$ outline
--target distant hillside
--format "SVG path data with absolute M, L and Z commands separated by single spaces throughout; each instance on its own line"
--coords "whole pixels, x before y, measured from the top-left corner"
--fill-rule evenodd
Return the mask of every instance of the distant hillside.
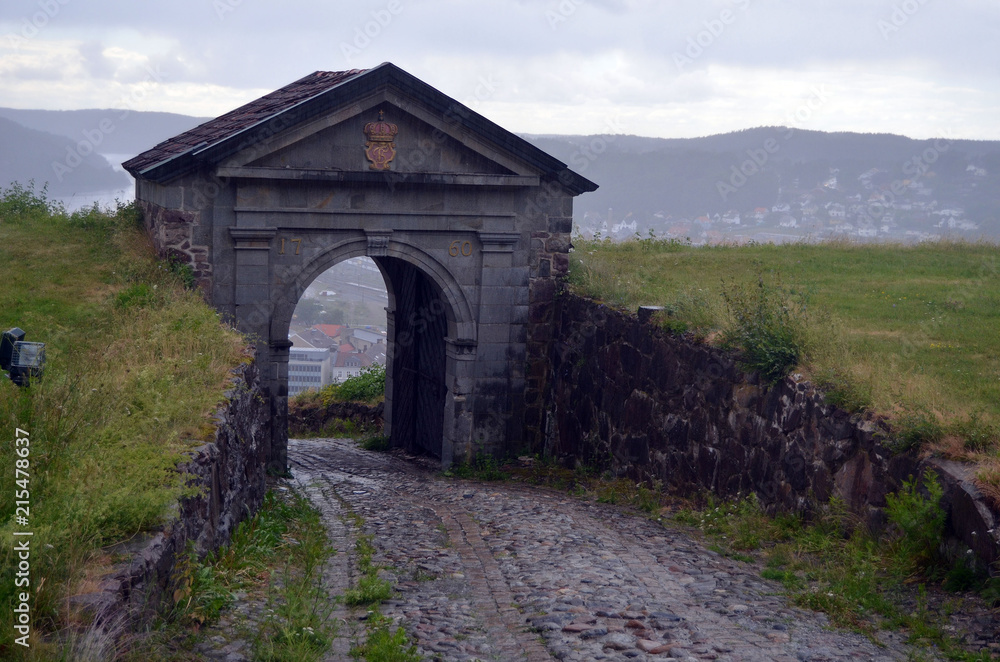
M 829 133 L 774 127 L 764 127 L 693 139 L 664 139 L 622 135 L 588 136 L 537 135 L 524 137 L 601 186 L 598 190 L 575 200 L 574 217 L 580 231 L 624 238 L 653 230 L 657 235 L 692 239 L 694 243 L 741 240 L 786 241 L 835 235 L 909 241 L 945 236 L 1000 238 L 1000 141 L 917 140 L 890 134 Z M 0 185 L 14 180 L 48 182 L 54 196 L 127 187 L 127 176 L 113 171 L 97 153 L 113 155 L 116 164 L 208 119 L 175 114 L 107 109 L 66 111 L 0 109 Z
M 133 111 L 118 109 L 98 109 L 65 111 L 27 110 L 0 108 L 0 118 L 5 118 L 32 129 L 66 137 L 76 142 L 83 140 L 100 141 L 97 151 L 106 154 L 119 154 L 132 156 L 148 149 L 165 140 L 202 123 L 208 119 L 170 113 Z
M 130 179 L 124 172 L 116 172 L 103 157 L 85 149 L 80 150 L 77 144 L 65 137 L 27 128 L 7 119 L 0 118 L 0 186 L 6 187 L 16 180 L 24 184 L 33 179 L 38 189 L 47 182 L 49 194 L 56 196 L 70 195 L 123 187 L 128 185 Z
M 598 190 L 575 200 L 574 215 L 579 227 L 609 235 L 617 224 L 623 236 L 654 232 L 710 241 L 718 234 L 765 239 L 780 233 L 788 238 L 842 234 L 873 238 L 913 239 L 948 234 L 1000 237 L 1000 141 L 916 140 L 889 134 L 826 133 L 773 126 L 693 139 L 663 139 L 628 136 L 524 136 L 601 186 Z

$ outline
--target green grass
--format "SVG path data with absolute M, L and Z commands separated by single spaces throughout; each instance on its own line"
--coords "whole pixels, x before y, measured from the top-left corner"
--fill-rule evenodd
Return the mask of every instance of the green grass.
M 322 582 L 322 564 L 336 551 L 329 548 L 326 530 L 317 511 L 302 494 L 290 492 L 280 496 L 269 490 L 258 513 L 237 528 L 229 545 L 201 560 L 190 551 L 175 570 L 173 595 L 175 606 L 168 618 L 158 624 L 151 634 L 141 639 L 123 658 L 128 662 L 153 659 L 175 662 L 201 659 L 194 646 L 204 638 L 201 627 L 212 623 L 233 606 L 236 590 L 254 596 L 267 605 L 267 616 L 259 626 L 244 635 L 251 640 L 255 660 L 307 662 L 321 659 L 337 634 L 331 615 L 335 603 L 329 599 Z M 246 626 L 241 624 L 233 627 L 239 631 Z
M 392 596 L 392 588 L 389 582 L 379 577 L 377 572 L 382 568 L 372 563 L 373 556 L 376 551 L 370 535 L 359 535 L 355 547 L 357 564 L 360 572 L 357 584 L 346 592 L 344 598 L 346 605 L 353 607 L 365 607 L 374 608 Z
M 952 242 L 924 243 L 915 246 L 843 243 L 693 247 L 674 242 L 642 240 L 617 244 L 576 240 L 571 260 L 570 284 L 574 291 L 632 311 L 639 305 L 663 305 L 667 310 L 663 326 L 712 342 L 720 342 L 734 329 L 734 315 L 726 300 L 760 282 L 782 293 L 782 303 L 795 308 L 794 321 L 800 325 L 801 354 L 795 368 L 826 390 L 829 401 L 856 411 L 866 409 L 903 424 L 902 447 L 935 442 L 942 453 L 982 463 L 981 486 L 1000 503 L 1000 333 L 1000 250 L 996 244 Z
M 938 503 L 941 488 L 931 474 L 921 481 L 928 494 L 923 497 L 915 481 L 909 483 L 892 499 L 887 510 L 892 527 L 881 539 L 871 535 L 841 502 L 834 501 L 809 524 L 796 516 L 768 517 L 754 498 L 728 502 L 709 501 L 704 508 L 680 510 L 673 520 L 700 529 L 712 542 L 709 548 L 741 561 L 762 564 L 761 577 L 779 583 L 796 604 L 828 614 L 832 623 L 876 638 L 880 629 L 896 629 L 905 632 L 913 645 L 936 648 L 948 659 L 966 661 L 991 659 L 988 654 L 968 650 L 951 635 L 946 617 L 950 601 L 937 590 L 932 606 L 927 587 L 940 584 L 959 590 L 980 590 L 984 597 L 994 588 L 985 576 L 937 556 L 944 514 Z
M 389 620 L 377 613 L 368 618 L 366 642 L 352 647 L 350 654 L 356 659 L 362 659 L 368 662 L 420 662 L 421 658 L 418 653 L 415 645 L 411 644 L 403 628 L 398 627 L 393 631 Z
M 336 551 L 329 547 L 328 534 L 319 513 L 303 495 L 294 494 L 291 502 L 293 526 L 289 528 L 277 552 L 283 557 L 281 570 L 271 584 L 270 616 L 265 621 L 254 643 L 256 659 L 268 662 L 309 662 L 322 659 L 336 634 L 336 627 L 332 615 L 336 602 L 329 597 L 322 580 L 324 562 Z
M 509 478 L 509 474 L 504 468 L 502 462 L 490 455 L 480 453 L 462 463 L 453 465 L 443 473 L 447 477 L 488 481 L 501 481 Z
M 32 649 L 12 646 L 13 567 L 12 531 L 25 528 L 15 524 L 13 500 L 0 499 L 0 653 L 10 659 L 52 659 L 59 644 L 47 644 L 41 635 L 68 628 L 76 619 L 67 609 L 66 597 L 95 590 L 100 576 L 114 560 L 101 550 L 162 524 L 178 497 L 189 492 L 175 468 L 188 450 L 213 437 L 211 414 L 222 401 L 232 370 L 246 359 L 244 338 L 221 324 L 218 315 L 186 287 L 176 268 L 156 260 L 132 205 L 110 212 L 93 209 L 69 215 L 45 199 L 44 193 L 15 186 L 0 193 L 0 328 L 24 328 L 28 340 L 46 342 L 47 360 L 45 376 L 24 390 L 0 378 L 0 476 L 1 493 L 14 494 L 15 460 L 12 443 L 16 427 L 30 432 L 30 529 L 32 533 Z

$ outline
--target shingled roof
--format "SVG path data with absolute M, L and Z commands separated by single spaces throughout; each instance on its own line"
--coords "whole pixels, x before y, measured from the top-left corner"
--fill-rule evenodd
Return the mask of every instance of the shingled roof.
M 122 164 L 127 171 L 137 177 L 145 171 L 193 149 L 218 143 L 268 119 L 300 103 L 316 96 L 365 71 L 363 69 L 334 72 L 317 71 L 247 104 L 165 141 Z
M 271 121 L 281 116 L 281 128 L 289 128 L 390 85 L 419 100 L 430 109 L 462 125 L 487 141 L 538 169 L 549 179 L 557 180 L 575 194 L 596 190 L 597 185 L 571 170 L 562 162 L 390 63 L 384 63 L 370 69 L 333 72 L 318 71 L 232 111 L 161 143 L 153 148 L 123 163 L 123 167 L 136 178 L 166 183 L 181 175 L 221 161 L 225 158 L 272 135 Z

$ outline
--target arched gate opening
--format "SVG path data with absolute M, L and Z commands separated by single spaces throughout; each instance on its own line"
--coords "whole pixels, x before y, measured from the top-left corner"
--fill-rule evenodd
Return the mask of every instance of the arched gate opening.
M 386 355 L 386 431 L 393 447 L 403 448 L 410 453 L 431 455 L 441 459 L 444 428 L 445 405 L 450 391 L 446 383 L 447 365 L 446 342 L 449 318 L 455 318 L 435 281 L 416 267 L 400 258 L 377 257 L 372 259 L 381 274 L 388 296 L 388 304 L 384 309 L 386 315 L 383 319 L 387 330 Z M 291 338 L 292 319 L 289 319 L 288 337 Z

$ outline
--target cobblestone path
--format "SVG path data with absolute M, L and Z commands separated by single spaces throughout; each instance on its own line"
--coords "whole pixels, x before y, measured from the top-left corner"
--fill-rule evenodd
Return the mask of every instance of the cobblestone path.
M 825 616 L 789 606 L 773 584 L 761 579 L 753 567 L 718 556 L 684 534 L 613 507 L 579 500 L 560 493 L 513 483 L 478 483 L 439 478 L 431 469 L 391 455 L 365 452 L 346 440 L 291 440 L 288 454 L 294 477 L 324 514 L 336 549 L 348 552 L 350 529 L 342 523 L 348 509 L 361 516 L 379 552 L 374 561 L 392 568 L 397 598 L 383 604 L 382 612 L 404 627 L 427 660 L 670 660 L 811 661 L 834 660 L 905 660 L 911 652 L 890 633 L 883 648 L 854 633 L 828 629 Z M 331 594 L 343 594 L 345 557 L 333 571 Z M 359 632 L 356 613 L 340 612 L 348 632 Z M 328 659 L 345 660 L 348 643 L 344 636 Z

